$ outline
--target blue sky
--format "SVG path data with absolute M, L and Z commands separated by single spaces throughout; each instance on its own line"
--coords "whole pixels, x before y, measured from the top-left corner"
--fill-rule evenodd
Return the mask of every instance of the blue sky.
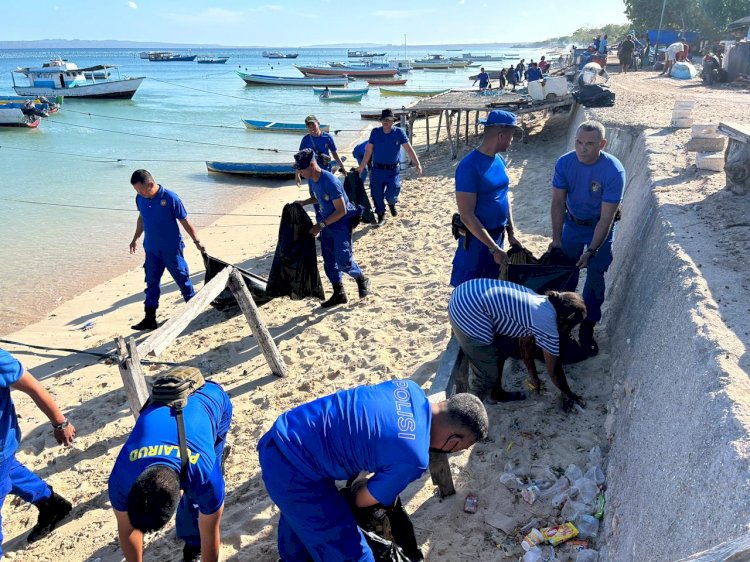
M 409 44 L 431 44 L 532 41 L 568 34 L 580 26 L 595 26 L 626 21 L 623 0 L 501 0 L 386 0 L 345 2 L 341 0 L 292 0 L 288 1 L 216 0 L 36 0 L 31 3 L 6 0 L 2 5 L 3 20 L 18 25 L 5 25 L 0 40 L 69 39 L 107 39 L 191 43 L 213 43 L 235 46 L 298 46 L 316 44 L 403 43 L 405 33 Z

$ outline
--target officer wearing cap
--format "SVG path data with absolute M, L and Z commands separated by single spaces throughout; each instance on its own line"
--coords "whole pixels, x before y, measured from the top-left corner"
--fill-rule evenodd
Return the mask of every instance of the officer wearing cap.
M 468 231 L 466 235 L 459 238 L 458 245 L 454 258 L 450 284 L 455 287 L 470 279 L 483 278 L 498 279 L 501 266 L 508 259 L 502 248 L 506 232 L 511 245 L 519 244 L 514 235 L 511 206 L 508 196 L 509 180 L 504 159 L 497 153 L 507 150 L 518 127 L 515 113 L 498 110 L 489 113 L 486 121 L 482 143 L 465 157 L 457 167 L 455 175 L 457 208 L 462 221 Z
M 332 167 L 330 163 L 331 157 L 338 163 L 340 173 L 347 174 L 344 165 L 337 152 L 337 148 L 332 135 L 321 130 L 319 121 L 316 116 L 311 114 L 305 118 L 305 124 L 310 132 L 302 137 L 299 147 L 299 151 L 308 148 L 313 150 L 319 166 L 322 170 L 332 171 Z M 296 178 L 298 187 L 300 184 L 300 177 L 298 173 Z
M 333 286 L 333 294 L 331 298 L 322 303 L 321 307 L 327 308 L 348 302 L 343 283 L 343 273 L 346 273 L 357 281 L 359 298 L 363 298 L 369 294 L 370 283 L 357 264 L 353 257 L 351 234 L 352 230 L 351 222 L 358 212 L 348 199 L 341 183 L 331 172 L 321 169 L 316 160 L 312 149 L 306 148 L 294 155 L 296 169 L 303 178 L 307 179 L 312 197 L 296 202 L 302 205 L 315 204 L 317 223 L 309 230 L 312 236 L 320 235 L 321 250 L 326 275 Z
M 579 344 L 591 356 L 598 354 L 598 346 L 593 336 L 594 326 L 601 318 L 601 308 L 605 294 L 605 274 L 613 259 L 612 246 L 616 230 L 616 215 L 623 197 L 626 178 L 624 167 L 617 158 L 603 151 L 607 144 L 604 125 L 596 121 L 585 121 L 578 128 L 575 139 L 575 149 L 561 156 L 556 163 L 553 182 L 551 209 L 552 241 L 549 248 L 560 248 L 569 258 L 577 260 L 578 268 L 588 268 L 582 294 L 587 310 L 586 318 L 579 328 Z M 575 290 L 578 280 L 577 276 L 566 290 Z
M 397 216 L 396 206 L 401 189 L 399 157 L 400 147 L 403 146 L 416 168 L 417 176 L 422 176 L 422 168 L 418 158 L 411 145 L 405 132 L 400 128 L 394 127 L 395 117 L 391 109 L 383 109 L 381 114 L 380 120 L 383 126 L 372 129 L 363 159 L 359 166 L 359 174 L 363 173 L 372 158 L 371 184 L 371 193 L 378 219 L 377 225 L 382 225 L 385 221 L 385 202 L 387 202 L 392 216 Z

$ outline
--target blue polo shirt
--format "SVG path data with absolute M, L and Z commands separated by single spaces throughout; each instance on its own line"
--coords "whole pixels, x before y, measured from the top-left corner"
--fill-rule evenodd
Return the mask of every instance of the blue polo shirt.
M 364 141 L 355 146 L 352 154 L 360 165 L 364 158 L 366 150 L 367 145 L 370 141 Z
M 555 189 L 567 190 L 566 204 L 568 209 L 573 216 L 582 220 L 598 220 L 603 202 L 618 204 L 622 202 L 626 179 L 625 169 L 617 158 L 605 152 L 601 152 L 599 159 L 593 164 L 589 165 L 580 163 L 574 150 L 560 157 L 556 165 L 552 184 Z
M 370 134 L 369 143 L 373 145 L 373 152 L 372 159 L 373 163 L 389 165 L 399 163 L 400 146 L 404 144 L 408 144 L 408 138 L 403 129 L 394 126 L 389 134 L 385 134 L 382 127 L 378 127 L 372 130 Z
M 425 394 L 414 381 L 395 380 L 372 386 L 363 386 L 341 391 L 297 407 L 281 415 L 263 439 L 272 439 L 285 457 L 306 477 L 313 480 L 347 480 L 362 471 L 375 473 L 368 483 L 368 490 L 380 503 L 390 506 L 409 483 L 420 477 L 428 467 L 431 417 L 430 405 Z
M 19 380 L 25 371 L 22 364 L 6 351 L 0 348 L 0 443 L 2 447 L 2 460 L 6 460 L 13 456 L 21 440 L 21 435 L 13 402 L 11 398 L 11 390 L 10 386 Z
M 455 175 L 456 191 L 476 194 L 477 198 L 475 210 L 475 214 L 486 229 L 495 229 L 503 227 L 507 223 L 508 215 L 508 193 L 509 181 L 504 160 L 499 155 L 487 156 L 475 148 L 458 165 Z
M 468 336 L 490 346 L 496 334 L 514 338 L 533 336 L 540 347 L 555 356 L 559 356 L 559 337 L 556 312 L 548 297 L 540 295 L 525 287 L 511 282 L 492 279 L 473 279 L 460 284 L 454 291 L 450 299 L 448 308 L 450 320 Z
M 479 87 L 482 88 L 486 88 L 488 87 L 490 78 L 488 73 L 486 72 L 482 72 L 476 77 L 479 81 Z
M 184 410 L 184 417 L 189 460 L 186 473 L 181 482 L 182 489 L 190 492 L 204 515 L 215 513 L 223 504 L 225 493 L 225 485 L 221 470 L 221 459 L 216 458 L 214 448 L 222 427 L 228 425 L 227 416 L 231 417 L 232 407 L 229 397 L 219 384 L 207 380 L 205 386 L 190 396 Z M 127 512 L 128 494 L 139 475 L 147 468 L 156 464 L 167 465 L 179 473 L 181 468 L 177 424 L 172 408 L 155 404 L 146 408 L 140 415 L 130 435 L 119 453 L 109 479 L 109 497 L 114 509 Z
M 537 67 L 535 68 L 529 68 L 527 72 L 527 80 L 528 82 L 540 80 L 542 79 L 542 70 Z
M 337 152 L 337 148 L 333 137 L 328 133 L 322 132 L 321 135 L 316 137 L 311 134 L 306 134 L 301 140 L 299 150 L 302 150 L 306 148 L 311 148 L 316 154 L 323 154 L 327 156 L 331 156 L 331 152 Z
M 179 197 L 173 192 L 159 185 L 159 190 L 153 198 L 149 199 L 138 194 L 136 198 L 136 205 L 143 220 L 144 232 L 144 251 L 176 250 L 182 247 L 182 238 L 177 221 L 187 218 L 187 212 Z
M 321 175 L 317 182 L 313 181 L 310 177 L 308 181 L 311 194 L 317 198 L 320 211 L 320 220 L 323 220 L 335 211 L 334 201 L 340 198 L 344 199 L 345 207 L 347 211 L 354 211 L 355 208 L 348 198 L 344 190 L 342 183 L 330 172 L 322 170 Z

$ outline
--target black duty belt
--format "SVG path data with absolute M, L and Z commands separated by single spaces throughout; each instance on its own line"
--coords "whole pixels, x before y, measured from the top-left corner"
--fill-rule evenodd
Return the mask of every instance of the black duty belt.
M 595 226 L 599 220 L 598 218 L 594 219 L 590 219 L 586 220 L 577 218 L 568 211 L 566 211 L 567 217 L 575 224 L 581 226 Z
M 373 162 L 373 166 L 375 169 L 388 170 L 394 170 L 398 168 L 399 167 L 399 163 L 390 164 L 386 164 L 375 162 Z

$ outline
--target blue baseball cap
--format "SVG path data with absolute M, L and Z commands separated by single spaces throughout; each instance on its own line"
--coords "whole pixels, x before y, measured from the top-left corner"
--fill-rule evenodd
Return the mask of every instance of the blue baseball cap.
M 314 153 L 312 149 L 307 148 L 300 151 L 294 155 L 295 165 L 294 163 L 294 168 L 299 170 L 303 170 L 309 167 L 311 163 L 314 158 Z
M 489 113 L 485 123 L 485 127 L 494 126 L 513 127 L 517 128 L 517 118 L 515 114 L 511 112 L 502 110 L 494 110 Z

